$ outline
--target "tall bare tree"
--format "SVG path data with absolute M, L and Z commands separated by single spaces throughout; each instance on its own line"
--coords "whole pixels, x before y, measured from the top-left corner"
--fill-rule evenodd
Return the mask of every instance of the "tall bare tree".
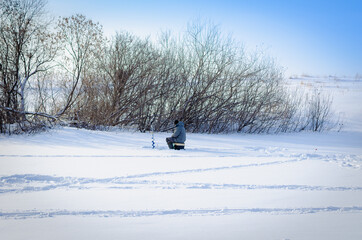
M 58 25 L 58 37 L 62 47 L 62 51 L 59 56 L 58 62 L 61 67 L 64 79 L 63 86 L 66 91 L 65 96 L 65 101 L 56 114 L 57 117 L 63 115 L 76 101 L 81 93 L 84 78 L 87 78 L 87 72 L 92 66 L 92 61 L 95 61 L 95 55 L 101 47 L 103 36 L 101 24 L 95 23 L 82 15 L 77 14 L 70 17 L 66 17 L 59 20 Z
M 30 79 L 40 72 L 46 71 L 50 68 L 52 60 L 54 59 L 56 51 L 56 45 L 55 36 L 50 32 L 48 27 L 50 22 L 46 17 L 44 8 L 45 4 L 45 0 L 2 0 L 0 4 L 0 47 L 2 67 L 1 74 L 1 86 L 2 98 L 0 104 L 2 118 L 8 123 L 21 122 L 27 121 L 26 114 L 36 115 L 38 114 L 26 111 L 26 104 L 25 93 Z

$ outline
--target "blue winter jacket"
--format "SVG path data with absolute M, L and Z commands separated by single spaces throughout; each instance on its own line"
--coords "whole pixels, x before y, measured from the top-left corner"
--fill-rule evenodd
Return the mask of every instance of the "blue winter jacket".
M 172 137 L 176 139 L 174 140 L 179 143 L 184 143 L 186 140 L 186 132 L 184 127 L 184 123 L 180 121 L 180 122 L 177 123 L 176 126 L 175 132 L 173 133 Z

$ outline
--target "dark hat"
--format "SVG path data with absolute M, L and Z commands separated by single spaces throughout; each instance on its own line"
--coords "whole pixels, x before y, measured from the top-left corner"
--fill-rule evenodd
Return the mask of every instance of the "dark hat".
M 174 122 L 175 125 L 179 123 L 178 119 L 177 121 L 176 119 Z

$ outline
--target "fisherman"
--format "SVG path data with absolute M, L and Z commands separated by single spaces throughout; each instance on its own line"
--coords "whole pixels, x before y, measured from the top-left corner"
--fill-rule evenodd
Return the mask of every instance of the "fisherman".
M 174 125 L 175 123 L 175 128 L 176 128 L 174 133 L 173 133 L 171 137 L 166 138 L 166 141 L 170 149 L 174 149 L 174 143 L 180 143 L 184 144 L 184 143 L 186 140 L 186 132 L 184 127 L 184 123 L 181 121 L 175 120 Z

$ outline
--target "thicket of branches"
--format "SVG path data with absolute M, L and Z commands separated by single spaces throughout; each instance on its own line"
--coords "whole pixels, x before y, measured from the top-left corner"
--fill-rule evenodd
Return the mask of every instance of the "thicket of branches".
M 152 128 L 158 131 L 169 127 L 176 118 L 184 121 L 188 131 L 214 133 L 227 132 L 268 133 L 309 130 L 322 131 L 330 126 L 331 113 L 330 108 L 331 100 L 322 96 L 317 91 L 312 97 L 294 96 L 284 87 L 282 71 L 266 56 L 261 53 L 250 54 L 230 37 L 224 37 L 217 26 L 198 22 L 190 24 L 183 36 L 174 36 L 168 32 L 163 33 L 157 42 L 141 38 L 125 32 L 119 32 L 109 39 L 104 38 L 101 26 L 81 15 L 58 19 L 56 24 L 49 22 L 44 12 L 45 4 L 43 0 L 2 0 L 0 6 L 0 132 L 28 131 L 63 122 L 82 127 L 95 128 L 99 126 L 110 126 L 131 127 L 146 131 Z

